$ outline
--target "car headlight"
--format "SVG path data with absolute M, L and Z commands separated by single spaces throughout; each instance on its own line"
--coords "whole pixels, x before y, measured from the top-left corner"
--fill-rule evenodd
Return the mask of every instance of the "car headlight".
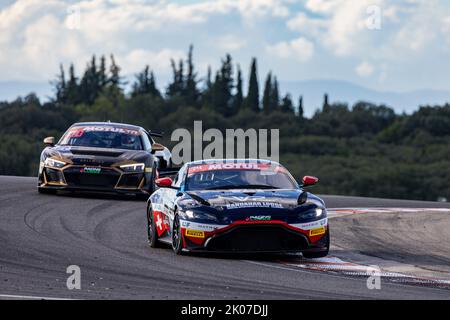
M 46 158 L 44 162 L 45 166 L 53 167 L 56 168 L 60 168 L 66 165 L 66 163 L 62 161 L 51 158 Z
M 326 210 L 321 208 L 314 208 L 300 214 L 299 217 L 302 219 L 310 220 L 311 219 L 317 219 L 321 217 L 325 214 Z
M 133 164 L 121 165 L 120 167 L 123 171 L 128 172 L 143 172 L 145 168 L 145 164 L 143 163 L 137 163 Z

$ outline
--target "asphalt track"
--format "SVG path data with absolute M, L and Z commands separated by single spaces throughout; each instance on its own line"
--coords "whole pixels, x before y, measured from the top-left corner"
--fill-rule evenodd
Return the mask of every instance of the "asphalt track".
M 450 299 L 450 290 L 441 288 L 409 285 L 384 281 L 380 290 L 368 290 L 365 278 L 313 271 L 296 268 L 278 262 L 278 257 L 219 256 L 199 255 L 175 256 L 170 249 L 150 249 L 146 240 L 145 202 L 132 199 L 98 196 L 62 195 L 54 196 L 37 194 L 35 178 L 2 176 L 0 180 L 0 298 L 128 299 Z M 435 269 L 440 272 L 450 271 L 449 235 L 450 213 L 434 214 L 430 220 L 425 214 L 409 219 L 407 214 L 380 218 L 376 215 L 338 217 L 330 220 L 332 239 L 338 246 L 339 252 L 364 253 L 377 258 L 412 263 L 417 262 L 421 267 Z M 328 206 L 333 208 L 346 207 L 450 207 L 448 203 L 440 203 L 329 196 L 323 196 Z M 68 290 L 66 286 L 67 275 L 66 268 L 70 265 L 78 265 L 81 269 L 81 290 Z M 434 246 L 430 248 L 421 243 L 423 237 Z M 393 246 L 388 245 L 392 240 L 397 240 Z M 417 232 L 408 233 L 411 228 Z

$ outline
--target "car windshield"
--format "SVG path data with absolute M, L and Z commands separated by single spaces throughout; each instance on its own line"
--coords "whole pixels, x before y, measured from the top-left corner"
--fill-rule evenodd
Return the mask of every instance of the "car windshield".
M 285 168 L 279 165 L 263 163 L 227 163 L 223 164 L 208 164 L 193 166 L 188 169 L 188 174 L 186 184 L 186 190 L 242 189 L 292 189 L 297 187 L 295 182 L 291 176 Z
M 125 128 L 108 126 L 76 126 L 78 127 L 73 127 L 68 130 L 61 139 L 59 143 L 61 145 L 90 147 L 101 148 L 110 148 L 134 150 L 143 150 L 139 131 Z

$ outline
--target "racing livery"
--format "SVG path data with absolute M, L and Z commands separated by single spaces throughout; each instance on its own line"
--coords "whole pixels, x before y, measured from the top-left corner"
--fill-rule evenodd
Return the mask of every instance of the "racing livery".
M 131 125 L 107 122 L 87 122 L 73 124 L 64 134 L 56 145 L 53 137 L 48 137 L 43 141 L 47 145 L 41 154 L 38 178 L 38 191 L 42 193 L 54 193 L 58 190 L 76 190 L 124 193 L 131 193 L 143 196 L 151 194 L 155 189 L 154 184 L 159 158 L 155 153 L 160 152 L 165 152 L 164 147 L 153 140 L 152 133 L 140 127 Z
M 300 252 L 307 258 L 322 257 L 328 254 L 330 240 L 326 208 L 323 200 L 304 190 L 306 186 L 314 184 L 319 180 L 315 177 L 305 176 L 299 185 L 287 170 L 277 162 L 253 159 L 229 159 L 227 160 L 204 160 L 187 163 L 180 169 L 173 180 L 169 177 L 161 177 L 155 181 L 159 189 L 150 196 L 147 207 L 147 228 L 148 240 L 151 247 L 156 247 L 164 243 L 170 244 L 176 254 L 189 251 L 238 252 L 260 252 L 267 253 Z

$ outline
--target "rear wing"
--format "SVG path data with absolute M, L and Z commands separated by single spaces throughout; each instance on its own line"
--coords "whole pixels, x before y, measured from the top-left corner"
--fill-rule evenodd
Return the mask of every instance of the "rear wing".
M 150 136 L 157 137 L 163 137 L 164 132 L 160 131 L 155 131 L 149 130 L 147 131 Z
M 167 177 L 173 177 L 177 175 L 181 167 L 171 167 L 169 168 L 158 168 L 157 171 L 157 176 L 158 178 Z

